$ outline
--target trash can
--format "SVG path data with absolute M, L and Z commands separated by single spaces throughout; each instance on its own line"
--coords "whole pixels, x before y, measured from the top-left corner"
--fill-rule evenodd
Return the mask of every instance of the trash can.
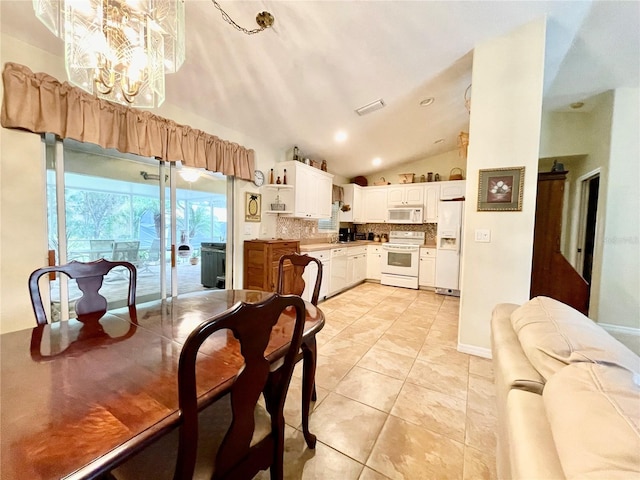
M 204 287 L 225 289 L 225 273 L 226 251 L 226 243 L 203 242 L 201 245 L 201 282 Z

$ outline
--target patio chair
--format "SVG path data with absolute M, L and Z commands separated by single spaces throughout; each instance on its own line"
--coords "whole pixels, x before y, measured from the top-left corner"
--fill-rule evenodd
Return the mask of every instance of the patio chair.
M 37 269 L 30 275 L 28 284 L 33 308 L 38 326 L 48 323 L 40 291 L 39 280 L 44 274 L 61 272 L 76 281 L 82 295 L 76 302 L 75 310 L 79 321 L 83 321 L 87 319 L 99 319 L 107 310 L 107 300 L 99 292 L 104 278 L 113 268 L 120 267 L 126 268 L 129 272 L 129 285 L 127 303 L 129 307 L 134 306 L 137 280 L 137 272 L 135 267 L 132 263 L 122 261 L 114 262 L 103 259 L 86 263 L 74 261 L 64 265 L 52 266 Z
M 89 239 L 90 245 L 90 251 L 91 249 L 90 258 L 92 260 L 96 260 L 100 258 L 110 259 L 113 251 L 114 239 L 103 240 L 105 239 Z
M 231 309 L 195 327 L 182 347 L 178 369 L 178 401 L 180 412 L 180 426 L 125 462 L 110 473 L 110 478 L 121 480 L 136 480 L 144 478 L 163 479 L 220 479 L 237 480 L 252 479 L 260 470 L 271 469 L 271 479 L 283 479 L 284 431 L 285 427 L 283 409 L 295 362 L 295 357 L 300 348 L 305 321 L 305 304 L 299 297 L 275 295 L 255 304 L 238 303 Z M 230 392 L 199 412 L 198 407 L 196 368 L 198 353 L 203 343 L 218 331 L 227 329 L 240 342 L 240 351 L 244 359 L 244 365 L 239 372 Z M 290 347 L 279 361 L 280 367 L 273 371 L 264 355 L 272 331 L 277 325 L 280 315 L 289 307 L 294 307 L 295 323 L 292 332 Z M 261 394 L 265 395 L 266 411 L 258 407 Z M 258 422 L 254 421 L 257 406 L 259 411 Z
M 124 261 L 129 262 L 136 265 L 139 260 L 139 249 L 140 241 L 113 241 L 113 247 L 111 257 L 111 261 Z

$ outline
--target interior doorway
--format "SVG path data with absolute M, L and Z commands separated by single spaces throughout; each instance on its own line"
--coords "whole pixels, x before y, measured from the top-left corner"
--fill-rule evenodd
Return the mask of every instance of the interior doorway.
M 580 186 L 581 191 L 580 198 L 580 215 L 578 228 L 577 263 L 576 261 L 577 270 L 588 283 L 591 284 L 594 251 L 595 247 L 595 239 L 597 224 L 597 209 L 599 193 L 600 172 L 598 171 L 587 175 L 581 179 Z

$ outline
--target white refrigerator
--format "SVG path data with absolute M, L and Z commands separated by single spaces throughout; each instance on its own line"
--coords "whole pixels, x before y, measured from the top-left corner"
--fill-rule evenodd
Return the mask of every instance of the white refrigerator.
M 459 281 L 460 274 L 461 244 L 462 231 L 464 207 L 464 201 L 440 201 L 438 207 L 438 213 L 437 236 L 436 241 L 437 245 L 435 291 L 440 294 L 460 296 Z

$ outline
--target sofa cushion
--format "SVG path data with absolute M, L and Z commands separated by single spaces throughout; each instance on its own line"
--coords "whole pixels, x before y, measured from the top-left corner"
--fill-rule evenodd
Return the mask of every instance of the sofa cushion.
M 546 297 L 537 297 L 527 302 L 511 314 L 511 321 L 525 354 L 536 370 L 547 380 L 562 367 L 575 362 L 589 362 L 618 365 L 640 374 L 640 358 L 593 321 L 574 309 L 556 300 Z
M 634 373 L 620 367 L 581 362 L 565 367 L 548 381 L 543 392 L 543 397 L 548 419 L 561 464 L 567 478 L 596 479 L 640 478 L 640 388 L 634 381 Z

